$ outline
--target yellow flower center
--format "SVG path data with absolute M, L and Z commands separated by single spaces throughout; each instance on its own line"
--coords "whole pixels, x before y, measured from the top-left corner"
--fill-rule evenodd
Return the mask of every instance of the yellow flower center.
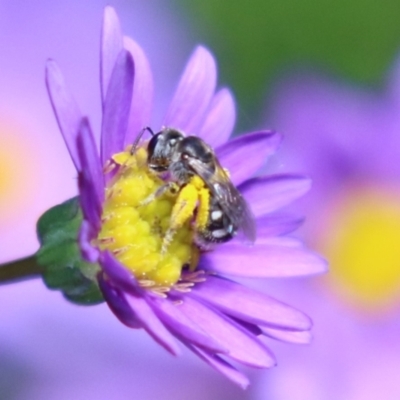
M 0 115 L 0 224 L 10 223 L 14 223 L 17 216 L 21 217 L 21 213 L 32 198 L 32 195 L 35 191 L 37 162 L 35 153 L 27 142 L 27 135 L 23 136 L 24 134 L 23 128 Z
M 331 264 L 330 279 L 334 285 L 349 301 L 370 311 L 380 311 L 384 308 L 388 308 L 400 299 L 400 194 L 387 190 L 374 190 L 368 189 L 351 193 L 345 197 L 343 202 L 330 211 L 330 221 L 324 233 L 321 245 L 321 250 L 327 257 Z
M 160 291 L 167 290 L 180 279 L 182 268 L 189 265 L 194 266 L 198 259 L 198 250 L 193 244 L 193 233 L 191 227 L 191 220 L 187 219 L 175 232 L 166 246 L 164 238 L 171 225 L 171 213 L 177 197 L 177 193 L 167 192 L 159 196 L 154 196 L 155 192 L 166 183 L 149 171 L 146 161 L 147 155 L 145 148 L 140 148 L 131 156 L 129 149 L 113 156 L 111 165 L 115 167 L 113 171 L 114 175 L 106 190 L 106 199 L 103 207 L 102 228 L 98 236 L 97 243 L 102 250 L 106 249 L 112 252 L 116 258 L 130 270 L 143 286 Z

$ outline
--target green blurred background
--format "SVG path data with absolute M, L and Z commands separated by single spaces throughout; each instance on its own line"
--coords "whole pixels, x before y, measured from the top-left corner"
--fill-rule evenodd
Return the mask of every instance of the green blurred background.
M 384 74 L 400 47 L 400 2 L 391 0 L 376 1 L 372 0 L 319 0 L 248 0 L 173 0 L 188 16 L 196 38 L 200 38 L 216 54 L 220 70 L 221 82 L 232 87 L 240 102 L 239 119 L 239 127 L 243 129 L 254 128 L 254 118 L 259 121 L 265 96 L 275 79 L 294 66 L 311 65 L 358 83 L 379 87 Z

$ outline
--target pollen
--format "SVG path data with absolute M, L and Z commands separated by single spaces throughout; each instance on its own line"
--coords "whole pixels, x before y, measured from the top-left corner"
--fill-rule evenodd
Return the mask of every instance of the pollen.
M 165 183 L 148 169 L 146 162 L 147 154 L 145 148 L 139 148 L 132 156 L 129 147 L 126 151 L 116 154 L 105 168 L 105 173 L 111 176 L 106 191 L 106 200 L 103 207 L 102 222 L 102 228 L 97 239 L 97 245 L 100 249 L 111 251 L 117 259 L 129 269 L 143 286 L 162 292 L 174 285 L 180 280 L 183 268 L 189 266 L 193 271 L 193 263 L 197 264 L 198 258 L 198 251 L 193 242 L 193 233 L 191 227 L 195 206 L 191 207 L 188 215 L 177 224 L 172 220 L 173 210 L 176 205 L 179 193 L 165 192 L 158 196 L 153 196 Z M 169 236 L 167 246 L 165 240 L 167 233 Z M 170 234 L 173 225 L 174 235 Z

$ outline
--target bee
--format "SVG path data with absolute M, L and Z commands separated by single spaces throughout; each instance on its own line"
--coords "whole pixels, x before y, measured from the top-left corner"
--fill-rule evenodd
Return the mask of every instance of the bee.
M 251 243 L 255 241 L 256 232 L 254 219 L 248 204 L 229 178 L 229 173 L 221 165 L 213 149 L 200 138 L 196 136 L 186 136 L 183 132 L 173 128 L 164 128 L 156 134 L 149 128 L 145 128 L 138 137 L 132 147 L 131 153 L 135 151 L 141 137 L 145 131 L 149 131 L 152 136 L 147 145 L 147 165 L 150 170 L 165 182 L 147 201 L 148 202 L 168 191 L 174 191 L 178 194 L 176 203 L 173 208 L 171 218 L 171 226 L 165 237 L 165 248 L 172 239 L 173 233 L 189 218 L 194 215 L 194 239 L 199 248 L 206 250 L 217 244 L 227 242 L 241 232 L 247 241 Z

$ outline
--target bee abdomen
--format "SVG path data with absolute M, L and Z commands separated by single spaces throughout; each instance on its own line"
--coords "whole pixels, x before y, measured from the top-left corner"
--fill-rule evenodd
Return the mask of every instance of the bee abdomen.
M 226 242 L 230 240 L 235 236 L 237 229 L 234 225 L 230 219 L 223 211 L 216 202 L 212 202 L 210 210 L 209 216 L 207 224 L 205 228 L 196 232 L 195 242 L 198 246 L 203 249 L 208 249 L 213 247 L 213 245 L 222 243 Z

